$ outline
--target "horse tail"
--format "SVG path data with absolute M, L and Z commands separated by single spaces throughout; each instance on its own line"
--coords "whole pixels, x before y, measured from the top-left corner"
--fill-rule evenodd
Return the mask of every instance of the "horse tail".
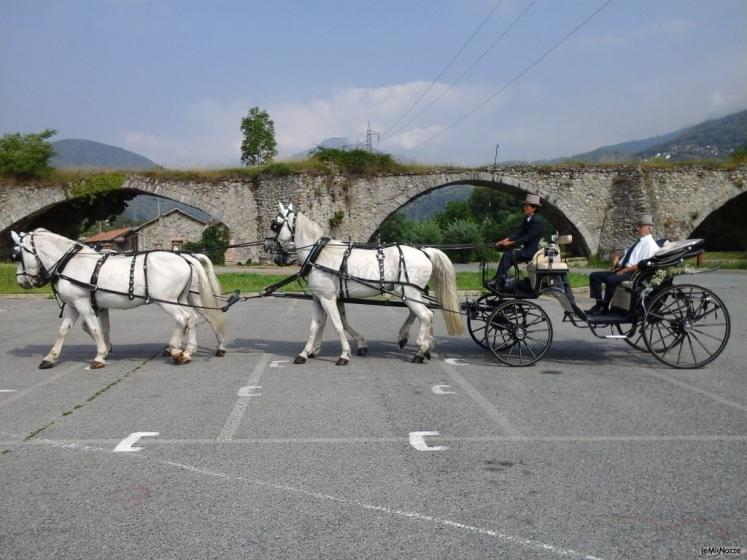
M 430 257 L 433 267 L 431 278 L 435 285 L 436 294 L 441 305 L 447 332 L 451 335 L 458 335 L 463 333 L 465 328 L 460 311 L 460 304 L 456 286 L 456 276 L 454 268 L 449 258 L 440 250 L 433 248 L 424 248 L 423 251 Z
M 199 280 L 199 290 L 204 314 L 217 336 L 225 338 L 227 327 L 226 315 L 219 309 L 220 303 L 216 296 L 222 292 L 218 278 L 215 274 L 213 265 L 205 255 L 199 255 L 195 255 L 197 262 L 192 265 L 198 274 Z
M 214 267 L 210 259 L 205 254 L 199 253 L 192 253 L 191 256 L 198 260 L 203 266 L 207 274 L 213 292 L 216 294 L 222 293 L 222 289 L 214 269 Z

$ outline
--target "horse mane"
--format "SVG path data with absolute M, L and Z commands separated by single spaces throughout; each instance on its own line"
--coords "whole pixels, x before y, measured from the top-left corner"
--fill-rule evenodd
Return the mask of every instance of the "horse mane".
M 99 252 L 92 248 L 80 242 L 71 239 L 43 228 L 38 228 L 33 231 L 34 235 L 41 235 L 53 241 L 58 247 L 64 245 L 84 245 L 80 252 L 85 254 L 90 253 L 99 254 Z
M 325 234 L 320 226 L 308 218 L 303 213 L 299 212 L 296 215 L 296 221 L 295 225 L 296 231 L 296 236 L 306 239 L 311 239 L 316 240 L 322 237 Z

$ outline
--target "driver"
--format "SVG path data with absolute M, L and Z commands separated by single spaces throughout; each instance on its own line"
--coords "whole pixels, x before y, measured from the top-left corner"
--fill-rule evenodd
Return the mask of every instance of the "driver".
M 530 261 L 538 249 L 539 241 L 543 238 L 545 231 L 545 222 L 538 212 L 541 205 L 539 195 L 527 193 L 521 207 L 524 217 L 519 231 L 495 243 L 497 248 L 506 250 L 501 257 L 495 277 L 486 283 L 488 287 L 502 291 L 506 286 L 506 276 L 513 265 Z

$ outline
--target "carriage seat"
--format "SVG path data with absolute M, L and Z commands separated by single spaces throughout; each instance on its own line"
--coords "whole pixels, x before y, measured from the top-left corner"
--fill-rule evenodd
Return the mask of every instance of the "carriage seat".
M 547 273 L 551 271 L 564 272 L 568 272 L 568 264 L 562 261 L 561 251 L 559 246 L 571 244 L 572 240 L 571 234 L 558 237 L 552 245 L 552 243 L 547 247 L 539 249 L 534 255 L 531 261 L 526 264 L 526 270 L 531 286 L 536 286 L 536 277 L 538 272 Z
M 632 279 L 621 282 L 616 290 L 610 305 L 613 308 L 629 311 L 632 303 L 635 278 L 630 278 Z M 656 243 L 661 247 L 648 262 L 655 262 L 659 260 L 658 257 L 662 257 L 662 261 L 668 259 L 671 254 L 679 254 L 683 248 L 690 248 L 694 245 L 691 241 L 700 241 L 698 240 L 692 240 L 672 242 L 668 238 L 656 239 Z M 647 267 L 647 262 L 643 264 Z

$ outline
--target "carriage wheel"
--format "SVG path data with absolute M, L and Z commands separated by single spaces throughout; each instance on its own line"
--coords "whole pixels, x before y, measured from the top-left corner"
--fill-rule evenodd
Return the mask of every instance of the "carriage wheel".
M 653 355 L 663 363 L 676 368 L 699 368 L 714 360 L 723 350 L 729 338 L 730 332 L 730 319 L 727 309 L 719 298 L 708 289 L 692 285 L 677 285 L 666 289 L 655 296 L 647 307 L 647 311 L 643 325 L 643 334 L 646 345 Z
M 643 352 L 647 352 L 649 351 L 644 339 L 642 326 L 639 319 L 635 319 L 633 323 L 624 325 L 620 324 L 615 324 L 618 333 L 627 337 L 624 340 L 628 345 L 635 349 Z
M 491 293 L 483 295 L 475 301 L 472 308 L 467 312 L 467 324 L 470 335 L 476 343 L 485 349 L 489 349 L 489 345 L 485 341 L 486 326 L 488 318 L 493 311 L 501 303 L 501 298 Z
M 503 303 L 491 313 L 486 323 L 486 335 L 485 340 L 494 356 L 502 362 L 510 366 L 530 366 L 542 358 L 551 344 L 553 333 L 552 325 L 548 316 L 540 306 L 525 300 L 514 300 Z

